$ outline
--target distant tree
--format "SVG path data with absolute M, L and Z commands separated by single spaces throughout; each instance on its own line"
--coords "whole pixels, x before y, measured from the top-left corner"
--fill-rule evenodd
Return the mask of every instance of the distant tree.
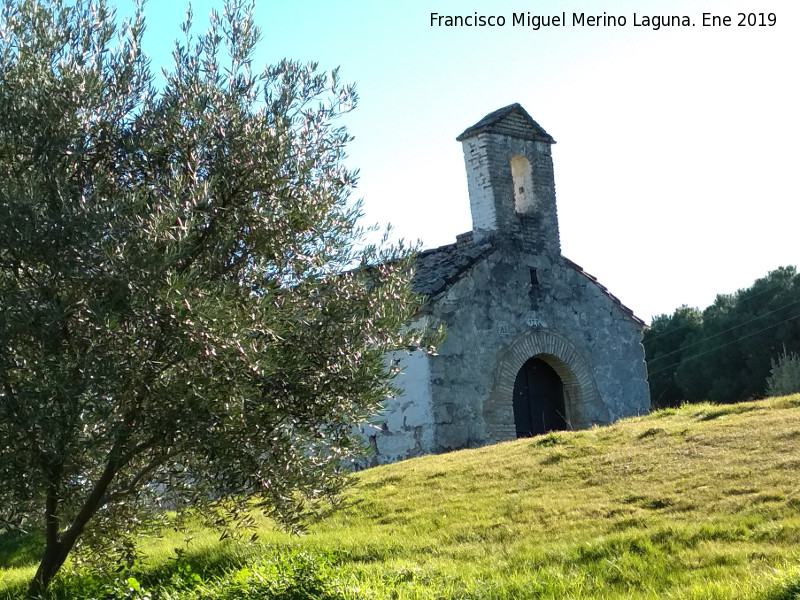
M 732 401 L 736 396 L 734 379 L 738 378 L 732 371 L 740 362 L 739 350 L 734 341 L 737 332 L 729 329 L 735 320 L 735 296 L 727 294 L 719 294 L 714 303 L 702 312 L 701 326 L 684 341 L 682 363 L 676 368 L 676 378 L 685 400 L 691 402 L 705 401 L 715 399 Z M 712 398 L 712 388 L 718 393 L 718 398 Z
M 683 348 L 687 342 L 702 326 L 702 315 L 698 309 L 683 306 L 675 310 L 673 315 L 661 315 L 654 317 L 650 327 L 644 333 L 643 344 L 646 350 L 651 400 L 654 409 L 680 405 L 684 399 L 684 394 L 678 382 L 676 374 L 684 355 Z
M 44 531 L 45 550 L 29 591 L 33 597 L 45 590 L 76 545 L 88 540 L 122 548 L 140 511 L 151 506 L 203 506 L 230 516 L 255 496 L 288 524 L 295 522 L 305 501 L 337 492 L 344 461 L 359 448 L 354 426 L 376 411 L 391 389 L 383 355 L 390 349 L 420 344 L 420 332 L 400 329 L 420 306 L 409 285 L 410 252 L 405 248 L 363 246 L 358 204 L 348 204 L 356 175 L 341 165 L 349 135 L 332 121 L 355 104 L 354 90 L 311 66 L 285 61 L 260 73 L 250 68 L 258 34 L 249 4 L 230 0 L 222 16 L 212 13 L 209 33 L 193 38 L 188 20 L 163 89 L 156 90 L 141 45 L 144 22 L 142 10 L 118 32 L 105 0 L 3 0 L 0 21 L 0 518 L 7 527 Z
M 732 402 L 765 395 L 765 381 L 770 373 L 772 358 L 778 356 L 782 348 L 800 352 L 800 279 L 794 267 L 782 267 L 757 280 L 751 287 L 732 294 L 719 294 L 714 303 L 701 313 L 695 309 L 679 308 L 672 317 L 658 316 L 644 336 L 652 396 L 657 407 L 661 401 L 666 403 L 705 401 Z

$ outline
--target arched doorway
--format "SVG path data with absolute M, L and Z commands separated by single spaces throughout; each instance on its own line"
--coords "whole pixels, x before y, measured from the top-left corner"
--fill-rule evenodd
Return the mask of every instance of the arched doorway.
M 499 353 L 495 364 L 492 389 L 483 406 L 483 415 L 491 441 L 513 440 L 517 438 L 512 399 L 516 378 L 523 366 L 533 357 L 543 361 L 556 372 L 563 385 L 567 429 L 573 430 L 587 428 L 595 424 L 604 424 L 610 421 L 608 409 L 598 395 L 590 366 L 573 345 L 565 337 L 546 330 L 535 330 L 526 333 L 514 340 L 504 352 Z
M 540 358 L 532 357 L 520 369 L 515 380 L 513 396 L 513 409 L 517 438 L 528 437 L 556 430 L 564 430 L 568 428 L 567 423 L 563 383 L 556 371 Z

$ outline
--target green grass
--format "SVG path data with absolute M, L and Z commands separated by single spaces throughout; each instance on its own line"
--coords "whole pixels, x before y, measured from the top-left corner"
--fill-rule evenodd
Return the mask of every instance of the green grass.
M 263 523 L 258 544 L 219 542 L 211 531 L 198 531 L 184 558 L 176 562 L 174 548 L 186 547 L 177 535 L 142 540 L 148 559 L 116 584 L 70 571 L 56 586 L 59 597 L 151 598 L 229 600 L 250 598 L 501 599 L 523 598 L 800 600 L 800 395 L 731 405 L 689 405 L 587 431 L 557 433 L 484 448 L 411 460 L 358 473 L 343 503 L 301 537 L 288 536 Z M 36 540 L 0 540 L 0 597 L 13 594 L 33 574 Z

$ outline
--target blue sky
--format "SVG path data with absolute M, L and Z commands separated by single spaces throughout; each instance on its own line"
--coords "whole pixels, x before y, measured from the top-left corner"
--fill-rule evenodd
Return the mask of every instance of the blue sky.
M 797 177 L 800 154 L 800 79 L 797 74 L 800 50 L 800 2 L 781 1 L 743 2 L 735 0 L 588 1 L 373 1 L 260 0 L 255 17 L 263 33 L 255 67 L 287 58 L 318 61 L 324 70 L 340 65 L 342 79 L 356 83 L 361 102 L 345 123 L 354 137 L 347 163 L 361 172 L 357 195 L 365 200 L 366 223 L 392 223 L 398 235 L 434 247 L 455 241 L 455 235 L 471 229 L 465 172 L 458 134 L 494 109 L 518 101 L 558 142 L 553 149 L 563 254 L 584 267 L 647 322 L 655 314 L 670 313 L 681 304 L 706 307 L 718 293 L 737 291 L 780 265 L 800 265 L 800 198 Z M 178 36 L 187 5 L 179 0 L 151 0 L 145 8 L 149 26 L 144 45 L 156 68 L 170 63 L 171 42 Z M 626 17 L 626 27 L 562 27 L 538 30 L 511 25 L 512 12 L 555 15 L 588 12 Z M 431 27 L 430 12 L 446 15 L 505 15 L 505 27 Z M 634 12 L 639 22 L 649 15 L 688 15 L 695 27 L 634 27 Z M 736 27 L 739 12 L 775 13 L 775 27 Z M 193 1 L 197 32 L 205 29 L 205 15 L 222 1 Z M 731 16 L 731 27 L 702 27 L 703 12 Z M 121 14 L 130 11 L 130 3 L 116 0 Z

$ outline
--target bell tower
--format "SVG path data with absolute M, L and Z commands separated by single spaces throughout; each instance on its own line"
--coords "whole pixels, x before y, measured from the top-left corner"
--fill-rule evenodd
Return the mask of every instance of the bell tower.
M 559 255 L 560 247 L 551 146 L 556 141 L 530 117 L 520 104 L 513 104 L 491 113 L 458 136 L 464 152 L 473 225 L 473 236 L 476 241 L 492 239 L 512 241 L 529 253 Z

